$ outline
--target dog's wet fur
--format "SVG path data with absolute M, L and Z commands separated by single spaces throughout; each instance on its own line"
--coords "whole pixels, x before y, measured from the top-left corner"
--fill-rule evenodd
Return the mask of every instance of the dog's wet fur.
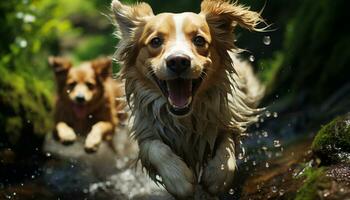
M 236 26 L 253 31 L 258 31 L 257 26 L 264 22 L 259 13 L 251 11 L 248 8 L 226 0 L 202 0 L 201 13 L 162 13 L 154 15 L 150 6 L 146 3 L 140 3 L 132 5 L 126 5 L 117 0 L 113 0 L 112 9 L 117 29 L 117 36 L 121 39 L 117 47 L 116 58 L 121 65 L 120 77 L 125 80 L 125 88 L 127 99 L 132 111 L 132 133 L 138 142 L 140 149 L 139 158 L 146 169 L 154 180 L 165 185 L 166 190 L 178 199 L 192 199 L 194 195 L 196 186 L 201 186 L 206 191 L 214 196 L 230 188 L 236 166 L 235 151 L 235 138 L 244 132 L 247 126 L 256 120 L 259 110 L 255 108 L 256 102 L 261 95 L 261 90 L 250 91 L 250 88 L 260 88 L 248 84 L 253 83 L 252 78 L 245 78 L 244 67 L 234 67 L 243 63 L 237 58 L 233 32 Z M 236 73 L 239 69 L 243 73 Z

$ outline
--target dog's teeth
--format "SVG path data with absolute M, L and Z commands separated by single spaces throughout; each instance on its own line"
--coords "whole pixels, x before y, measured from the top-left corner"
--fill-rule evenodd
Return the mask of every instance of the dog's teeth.
M 179 109 L 187 107 L 191 104 L 192 100 L 192 96 L 190 96 L 187 101 L 187 104 L 181 107 L 176 106 L 172 101 L 171 98 L 168 97 L 168 101 L 170 104 L 172 106 L 177 109 Z

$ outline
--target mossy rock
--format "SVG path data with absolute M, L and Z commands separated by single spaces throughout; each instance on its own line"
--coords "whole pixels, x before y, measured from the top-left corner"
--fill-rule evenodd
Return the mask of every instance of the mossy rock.
M 315 155 L 321 159 L 322 164 L 329 164 L 343 162 L 350 163 L 350 112 L 344 116 L 338 117 L 323 127 L 317 134 L 314 140 L 312 145 L 312 149 Z
M 347 164 L 338 164 L 328 167 L 314 168 L 316 167 L 307 167 L 304 173 L 298 178 L 304 178 L 304 183 L 298 190 L 296 195 L 295 200 L 320 200 L 324 199 L 333 200 L 339 200 L 348 199 L 350 194 L 349 175 L 350 166 Z
M 323 185 L 324 184 L 328 182 L 329 181 L 324 180 L 324 173 L 325 175 L 324 169 L 320 168 L 316 169 L 312 168 L 308 168 L 302 176 L 306 178 L 303 185 L 300 187 L 297 193 L 295 200 L 313 200 L 318 199 L 318 190 L 319 184 Z

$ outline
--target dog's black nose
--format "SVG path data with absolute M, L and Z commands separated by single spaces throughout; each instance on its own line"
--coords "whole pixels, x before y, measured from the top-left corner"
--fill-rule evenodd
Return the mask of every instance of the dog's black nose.
M 84 95 L 80 94 L 78 94 L 75 98 L 76 102 L 79 103 L 84 103 L 85 102 L 85 98 Z
M 168 69 L 173 72 L 179 74 L 180 74 L 189 68 L 190 68 L 191 64 L 191 60 L 189 56 L 182 54 L 178 54 L 174 55 L 170 55 L 166 60 L 166 64 Z

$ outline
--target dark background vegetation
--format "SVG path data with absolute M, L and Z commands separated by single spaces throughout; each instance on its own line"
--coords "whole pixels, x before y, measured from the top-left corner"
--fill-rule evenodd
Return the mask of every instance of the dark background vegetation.
M 0 143 L 0 156 L 11 154 L 11 160 L 1 159 L 0 165 L 14 162 L 23 156 L 37 151 L 44 135 L 52 130 L 52 114 L 55 89 L 52 72 L 47 63 L 47 56 L 52 55 L 60 55 L 69 57 L 76 63 L 103 55 L 112 55 L 115 50 L 117 40 L 113 35 L 113 28 L 109 15 L 110 0 L 12 0 L 0 2 Z M 242 0 L 238 2 L 251 6 L 253 10 L 259 11 L 264 8 L 262 14 L 268 23 L 272 25 L 269 32 L 259 33 L 252 33 L 242 30 L 237 30 L 238 47 L 250 50 L 243 54 L 246 58 L 253 54 L 256 59 L 252 63 L 257 74 L 267 87 L 267 93 L 261 106 L 270 106 L 271 110 L 278 111 L 280 115 L 294 113 L 293 117 L 303 119 L 319 126 L 323 122 L 334 116 L 349 111 L 350 105 L 350 62 L 349 3 L 345 0 L 320 0 L 316 1 L 286 0 Z M 148 0 L 155 13 L 168 11 L 173 12 L 193 11 L 198 12 L 200 1 L 178 0 L 174 1 L 154 0 Z M 263 41 L 264 36 L 271 36 L 271 45 L 265 45 Z M 115 66 L 115 72 L 119 69 Z

